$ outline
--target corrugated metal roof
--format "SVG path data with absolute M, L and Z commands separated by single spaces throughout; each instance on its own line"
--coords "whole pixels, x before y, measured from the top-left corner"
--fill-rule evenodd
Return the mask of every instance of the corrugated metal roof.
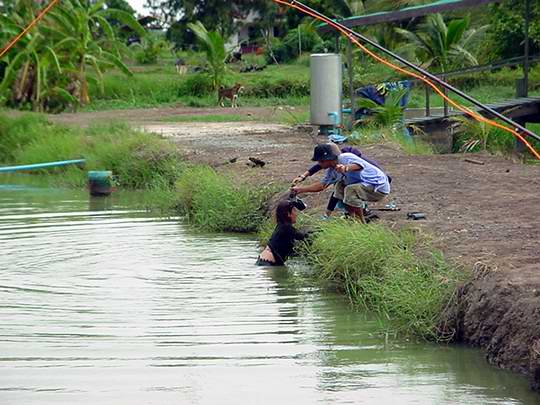
M 438 0 L 432 3 L 422 5 L 412 6 L 397 10 L 374 13 L 337 20 L 342 24 L 350 28 L 358 26 L 365 26 L 379 23 L 397 21 L 426 15 L 441 12 L 456 10 L 464 8 L 479 6 L 502 1 L 503 0 Z M 334 29 L 326 24 L 322 24 L 317 27 L 321 33 L 330 32 Z

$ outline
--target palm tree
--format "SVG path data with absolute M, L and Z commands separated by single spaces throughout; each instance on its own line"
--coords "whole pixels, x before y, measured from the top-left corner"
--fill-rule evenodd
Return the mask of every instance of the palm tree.
M 365 13 L 366 10 L 365 1 L 359 0 L 338 0 L 333 3 L 333 7 L 337 10 L 336 13 L 339 13 L 341 17 L 348 17 L 357 16 Z
M 188 24 L 188 28 L 194 33 L 197 38 L 200 45 L 206 54 L 206 58 L 211 77 L 212 77 L 212 84 L 215 91 L 219 89 L 226 71 L 226 61 L 230 53 L 225 48 L 225 41 L 222 35 L 216 31 L 209 32 L 201 22 L 197 21 L 198 22 Z
M 479 64 L 476 58 L 470 50 L 475 39 L 487 29 L 487 25 L 477 29 L 467 29 L 469 25 L 469 18 L 451 20 L 447 26 L 441 14 L 434 14 L 427 17 L 426 22 L 419 26 L 419 29 L 415 32 L 397 28 L 396 31 L 404 37 L 408 42 L 407 48 L 415 53 L 418 58 L 426 68 L 432 67 L 440 69 L 443 72 L 447 72 L 449 69 Z

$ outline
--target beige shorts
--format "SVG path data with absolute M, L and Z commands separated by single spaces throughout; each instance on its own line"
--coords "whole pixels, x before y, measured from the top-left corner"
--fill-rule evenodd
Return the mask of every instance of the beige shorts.
M 364 206 L 364 202 L 375 202 L 383 200 L 388 195 L 377 191 L 373 191 L 374 187 L 365 185 L 358 183 L 345 186 L 344 182 L 341 181 L 337 183 L 336 182 L 334 195 L 337 199 L 342 200 L 344 204 L 354 207 L 362 208 Z

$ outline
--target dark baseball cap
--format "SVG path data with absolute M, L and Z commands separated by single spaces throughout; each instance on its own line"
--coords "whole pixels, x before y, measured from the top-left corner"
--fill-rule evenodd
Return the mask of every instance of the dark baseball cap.
M 312 161 L 319 161 L 336 160 L 338 157 L 335 153 L 331 145 L 327 144 L 318 144 L 314 149 L 314 153 L 312 159 Z

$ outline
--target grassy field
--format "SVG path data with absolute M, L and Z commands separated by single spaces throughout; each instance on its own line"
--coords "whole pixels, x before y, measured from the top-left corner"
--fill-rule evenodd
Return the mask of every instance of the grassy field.
M 204 74 L 188 74 L 184 76 L 178 75 L 172 66 L 134 66 L 134 77 L 127 78 L 118 72 L 110 72 L 104 76 L 104 94 L 96 88 L 92 89 L 92 102 L 83 109 L 89 111 L 122 108 L 138 108 L 177 105 L 182 105 L 192 107 L 209 107 L 217 105 L 217 97 L 212 94 L 209 81 Z M 263 72 L 245 73 L 239 73 L 229 69 L 224 85 L 231 86 L 238 82 L 245 87 L 240 99 L 239 105 L 244 106 L 305 105 L 309 104 L 309 70 L 305 66 L 299 65 L 268 66 Z
M 179 105 L 191 107 L 211 107 L 217 105 L 217 99 L 211 90 L 209 80 L 204 74 L 198 73 L 181 76 L 177 74 L 170 58 L 156 65 L 141 66 L 135 65 L 131 67 L 135 75 L 129 79 L 117 72 L 111 71 L 104 76 L 104 90 L 103 94 L 96 88 L 92 88 L 92 102 L 83 109 L 87 111 L 126 108 L 137 108 Z M 270 65 L 260 72 L 239 73 L 240 65 L 231 65 L 227 73 L 224 85 L 229 86 L 239 83 L 245 87 L 239 101 L 240 106 L 307 106 L 309 102 L 309 68 L 303 57 L 300 62 L 286 65 Z M 493 72 L 484 72 L 450 79 L 451 83 L 482 102 L 489 103 L 513 98 L 515 94 L 515 81 L 523 75 L 520 68 L 513 69 L 506 68 Z M 399 79 L 394 72 L 371 63 L 358 64 L 355 73 L 355 88 L 370 84 Z M 423 108 L 425 104 L 425 91 L 423 86 L 418 86 L 412 89 L 409 108 Z M 540 65 L 534 65 L 530 74 L 530 94 L 540 96 Z M 443 102 L 441 98 L 432 93 L 430 101 L 431 107 L 443 107 Z M 344 80 L 344 96 L 348 95 L 348 80 Z

